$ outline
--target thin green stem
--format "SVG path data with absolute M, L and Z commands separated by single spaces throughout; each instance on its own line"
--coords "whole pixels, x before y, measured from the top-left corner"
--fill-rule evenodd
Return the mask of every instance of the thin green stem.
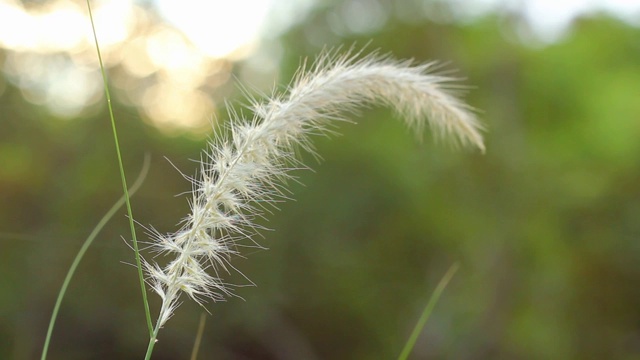
M 206 313 L 202 311 L 200 318 L 199 324 L 191 355 L 190 360 L 196 360 L 199 350 L 204 330 L 204 328 L 206 320 Z
M 147 351 L 145 356 L 145 360 L 150 360 L 155 344 L 157 341 L 157 335 L 160 329 L 160 319 L 158 319 L 155 329 L 154 329 L 149 341 Z
M 448 270 L 438 284 L 423 311 L 406 344 L 397 360 L 406 360 L 414 347 L 421 332 L 424 327 L 441 295 L 459 267 L 459 263 L 454 263 Z
M 91 24 L 102 77 L 112 128 L 117 155 L 123 189 L 126 201 L 126 204 L 135 255 L 136 264 L 138 271 L 140 285 L 147 323 L 150 336 L 153 336 L 153 326 L 147 296 L 140 254 L 136 236 L 134 220 L 129 196 L 126 183 L 126 179 L 120 150 L 111 100 L 106 73 L 103 63 L 99 46 L 93 17 L 89 0 L 86 0 Z
M 71 280 L 79 264 L 89 247 L 106 224 L 125 203 L 125 195 L 123 195 L 108 211 L 101 219 L 91 232 L 78 252 L 65 278 L 60 290 L 53 310 L 43 348 L 41 360 L 45 360 L 47 355 L 54 327 L 61 304 Z M 139 189 L 147 175 L 150 161 L 147 155 L 144 162 L 143 167 L 138 177 L 130 190 L 130 194 L 132 195 Z

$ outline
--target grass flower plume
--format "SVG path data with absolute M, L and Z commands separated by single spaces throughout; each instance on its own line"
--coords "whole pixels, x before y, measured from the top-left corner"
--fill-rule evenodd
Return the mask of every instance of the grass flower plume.
M 291 170 L 305 167 L 295 157 L 298 148 L 315 152 L 309 136 L 330 133 L 333 125 L 363 106 L 381 104 L 391 107 L 403 118 L 408 126 L 420 134 L 427 123 L 435 134 L 463 145 L 472 145 L 484 151 L 480 125 L 470 108 L 451 93 L 453 78 L 433 73 L 434 63 L 415 65 L 409 61 L 395 61 L 387 57 L 371 55 L 358 60 L 351 55 L 343 56 L 325 54 L 310 68 L 300 70 L 286 92 L 272 96 L 262 102 L 252 100 L 253 117 L 244 119 L 231 111 L 228 135 L 217 135 L 203 154 L 198 178 L 192 178 L 193 188 L 190 203 L 191 213 L 183 220 L 181 228 L 176 233 L 164 234 L 154 232 L 152 248 L 170 257 L 170 261 L 165 267 L 146 260 L 145 265 L 149 283 L 163 301 L 155 329 L 155 335 L 171 316 L 180 302 L 182 292 L 200 304 L 207 300 L 221 300 L 232 292 L 219 275 L 233 269 L 228 258 L 237 254 L 240 246 L 252 241 L 259 229 L 254 220 L 262 217 L 279 202 L 287 199 L 286 183 L 291 177 Z

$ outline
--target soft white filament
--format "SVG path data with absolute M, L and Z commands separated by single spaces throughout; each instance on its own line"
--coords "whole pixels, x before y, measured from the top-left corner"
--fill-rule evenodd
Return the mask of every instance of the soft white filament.
M 410 127 L 421 134 L 427 122 L 437 135 L 452 139 L 462 144 L 471 144 L 485 151 L 480 131 L 481 126 L 469 108 L 444 88 L 454 79 L 431 73 L 433 64 L 413 65 L 407 61 L 403 62 L 393 61 L 385 57 L 369 56 L 357 61 L 350 56 L 337 57 L 326 54 L 309 71 L 301 70 L 285 94 L 273 96 L 262 103 L 255 101 L 253 105 L 254 117 L 248 121 L 232 113 L 229 137 L 221 136 L 211 141 L 203 157 L 198 179 L 192 179 L 193 185 L 191 211 L 180 230 L 171 234 L 154 234 L 154 246 L 159 252 L 170 254 L 173 260 L 164 267 L 149 262 L 145 263 L 150 284 L 163 300 L 157 324 L 159 328 L 168 320 L 177 306 L 182 291 L 200 304 L 204 299 L 221 300 L 231 292 L 219 276 L 218 270 L 226 271 L 231 266 L 227 259 L 237 253 L 237 245 L 240 240 L 251 240 L 256 233 L 254 219 L 261 216 L 275 203 L 285 199 L 284 186 L 291 169 L 301 167 L 294 155 L 297 146 L 313 152 L 309 135 L 326 133 L 330 124 L 362 106 L 381 103 L 390 107 L 402 116 Z

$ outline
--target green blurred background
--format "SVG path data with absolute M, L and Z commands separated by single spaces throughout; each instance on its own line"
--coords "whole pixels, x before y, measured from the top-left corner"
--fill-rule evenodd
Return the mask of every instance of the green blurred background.
M 204 123 L 168 127 L 173 119 L 143 107 L 161 106 L 135 94 L 149 84 L 166 86 L 167 70 L 134 71 L 125 51 L 154 26 L 168 27 L 151 2 L 139 2 L 147 27 L 131 32 L 138 37 L 106 46 L 116 118 L 127 176 L 132 183 L 147 153 L 152 157 L 150 172 L 142 188 L 131 200 L 136 221 L 168 233 L 188 211 L 187 197 L 177 195 L 191 189 L 174 166 L 191 176 L 214 121 L 226 120 L 223 97 L 241 106 L 239 83 L 267 92 L 273 83 L 287 84 L 302 58 L 316 56 L 324 46 L 361 46 L 421 62 L 440 59 L 471 87 L 466 98 L 487 125 L 487 154 L 447 147 L 428 138 L 419 144 L 387 108 L 368 108 L 339 130 L 345 136 L 315 139 L 322 162 L 306 154 L 302 157 L 316 172 L 297 172 L 301 184 L 291 183 L 294 198 L 271 216 L 261 244 L 269 251 L 250 249 L 231 262 L 258 286 L 238 288 L 228 302 L 209 304 L 200 359 L 396 359 L 438 281 L 454 262 L 461 266 L 437 306 L 413 352 L 412 359 L 640 359 L 640 29 L 604 11 L 581 16 L 562 34 L 550 40 L 537 34 L 517 6 L 469 17 L 458 13 L 469 2 L 362 0 L 316 2 L 278 32 L 264 34 L 256 48 L 234 58 L 209 60 L 215 69 L 196 82 L 200 105 L 184 104 L 206 114 Z M 109 120 L 90 45 L 82 52 L 40 52 L 37 59 L 54 59 L 91 69 L 90 86 L 80 83 L 52 92 L 95 91 L 82 107 L 66 108 L 57 97 L 42 96 L 42 80 L 59 83 L 54 67 L 36 67 L 19 74 L 15 63 L 25 64 L 29 50 L 0 48 L 0 233 L 0 359 L 38 359 L 57 292 L 77 250 L 104 213 L 122 194 Z M 48 359 L 141 359 L 146 348 L 147 332 L 132 252 L 123 239 L 131 238 L 125 213 L 122 209 L 102 232 L 80 266 L 61 309 Z M 161 333 L 153 359 L 188 359 L 202 309 L 186 299 Z M 229 283 L 248 284 L 239 274 L 229 274 Z M 27 2 L 25 8 L 35 11 L 46 2 Z M 158 299 L 151 293 L 152 315 L 157 313 Z M 139 239 L 147 239 L 139 226 Z

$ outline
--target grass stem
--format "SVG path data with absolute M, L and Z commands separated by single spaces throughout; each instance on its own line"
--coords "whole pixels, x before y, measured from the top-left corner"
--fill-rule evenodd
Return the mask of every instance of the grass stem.
M 74 274 L 80 262 L 88 249 L 98 234 L 106 224 L 125 203 L 125 195 L 123 195 L 107 212 L 98 223 L 87 238 L 78 252 L 65 278 L 60 290 L 53 310 L 45 340 L 41 357 L 41 360 L 45 360 L 46 358 L 57 316 L 67 289 Z M 148 156 L 146 156 L 141 172 L 129 192 L 131 196 L 139 189 L 147 175 L 150 161 Z
M 109 90 L 107 78 L 100 50 L 91 7 L 89 0 L 86 0 L 91 24 L 103 82 L 112 128 L 115 145 L 118 161 L 121 178 L 126 204 L 135 255 L 136 264 L 138 271 L 140 285 L 147 323 L 150 336 L 153 337 L 153 326 L 148 302 L 147 298 L 146 289 L 140 255 L 136 236 L 135 227 L 130 198 L 128 193 L 126 180 L 118 138 Z
M 197 358 L 198 352 L 200 347 L 205 325 L 206 319 L 206 312 L 202 312 L 200 317 L 199 324 L 198 328 L 191 355 L 190 360 L 196 360 Z
M 454 263 L 448 270 L 438 284 L 423 311 L 406 344 L 397 360 L 406 360 L 415 346 L 419 336 L 424 327 L 441 295 L 459 267 L 459 263 Z

